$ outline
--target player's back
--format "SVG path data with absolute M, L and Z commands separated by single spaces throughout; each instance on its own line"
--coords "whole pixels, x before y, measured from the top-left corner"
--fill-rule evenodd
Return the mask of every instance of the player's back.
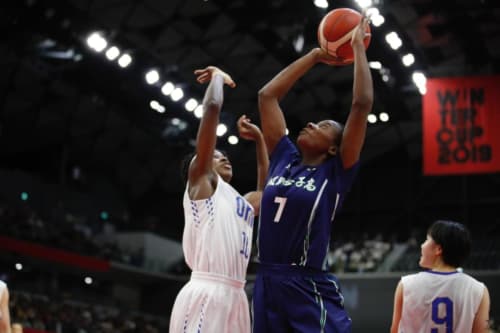
M 466 274 L 458 272 L 445 273 L 430 271 L 426 271 L 415 274 L 407 275 L 402 278 L 403 292 L 403 310 L 398 332 L 411 333 L 446 333 L 450 332 L 459 333 L 471 332 L 473 322 L 485 289 L 485 285 Z

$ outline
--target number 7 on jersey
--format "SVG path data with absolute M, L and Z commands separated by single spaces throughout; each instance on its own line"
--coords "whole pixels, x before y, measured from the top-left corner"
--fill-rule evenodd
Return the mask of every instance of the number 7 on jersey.
M 274 202 L 279 204 L 276 214 L 273 221 L 276 223 L 279 223 L 280 219 L 284 209 L 287 199 L 288 198 L 282 197 L 275 197 Z

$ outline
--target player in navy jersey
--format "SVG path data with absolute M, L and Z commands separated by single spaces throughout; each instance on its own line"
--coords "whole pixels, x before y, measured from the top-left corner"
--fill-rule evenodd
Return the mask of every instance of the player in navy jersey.
M 351 320 L 343 306 L 343 299 L 336 276 L 326 271 L 326 257 L 328 253 L 333 221 L 357 175 L 360 154 L 365 138 L 367 116 L 371 110 L 373 102 L 373 84 L 363 41 L 368 20 L 364 17 L 354 31 L 351 43 L 355 55 L 352 105 L 345 127 L 334 120 L 324 120 L 317 123 L 309 123 L 299 134 L 296 147 L 286 135 L 286 123 L 279 102 L 298 80 L 317 63 L 328 63 L 333 59 L 319 48 L 315 48 L 286 67 L 259 91 L 259 109 L 263 134 L 270 156 L 270 166 L 266 185 L 262 198 L 257 245 L 258 249 L 259 266 L 253 293 L 253 333 L 312 332 L 351 332 Z M 309 113 L 314 110 L 302 110 Z

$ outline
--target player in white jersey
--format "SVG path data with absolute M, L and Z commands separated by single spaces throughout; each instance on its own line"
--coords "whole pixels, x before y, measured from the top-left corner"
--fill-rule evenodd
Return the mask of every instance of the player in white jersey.
M 257 189 L 243 196 L 238 193 L 229 183 L 232 177 L 232 169 L 228 158 L 220 151 L 215 149 L 216 139 L 216 132 L 223 100 L 223 91 L 224 83 L 234 88 L 235 84 L 229 75 L 214 66 L 195 71 L 199 83 L 209 82 L 203 101 L 204 113 L 198 129 L 196 151 L 188 166 L 188 180 L 183 199 L 185 222 L 183 237 L 183 248 L 185 259 L 192 272 L 190 281 L 185 285 L 176 297 L 170 320 L 170 333 L 249 333 L 251 329 L 248 299 L 244 290 L 246 272 L 251 251 L 254 216 L 258 214 L 261 194 L 265 181 L 268 165 L 268 158 L 261 130 L 243 115 L 238 121 L 239 134 L 243 138 L 255 141 L 257 153 Z
M 470 238 L 468 230 L 460 223 L 450 221 L 438 220 L 432 224 L 428 231 L 426 240 L 421 246 L 421 257 L 418 265 L 429 270 L 403 276 L 396 288 L 391 333 L 489 333 L 489 317 L 490 299 L 487 287 L 482 283 L 458 269 L 462 265 L 470 251 Z
M 10 333 L 11 331 L 10 319 L 9 304 L 9 291 L 7 286 L 6 283 L 0 280 L 0 333 Z

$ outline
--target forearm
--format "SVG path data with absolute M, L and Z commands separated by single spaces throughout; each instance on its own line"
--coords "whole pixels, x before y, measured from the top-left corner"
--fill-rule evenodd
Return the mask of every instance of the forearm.
M 368 63 L 364 43 L 357 43 L 353 45 L 354 55 L 354 69 L 353 92 L 353 105 L 357 105 L 368 112 L 370 112 L 373 102 L 373 85 L 371 73 Z
M 281 71 L 259 91 L 259 96 L 271 96 L 277 98 L 278 100 L 282 98 L 301 77 L 318 62 L 317 50 L 313 49 L 305 55 L 296 60 Z
M 204 97 L 203 102 L 205 109 L 209 109 L 209 108 L 214 106 L 219 109 L 222 107 L 223 101 L 223 97 L 224 79 L 221 74 L 215 73 L 207 87 Z
M 269 165 L 269 160 L 268 153 L 263 135 L 262 134 L 257 137 L 255 141 L 256 147 L 257 173 L 257 182 L 256 191 L 262 191 L 265 186 L 265 183 L 268 171 Z
M 222 75 L 215 74 L 207 87 L 203 101 L 204 112 L 199 124 L 196 141 L 196 156 L 194 174 L 206 174 L 211 169 L 213 154 L 217 140 L 216 131 L 218 124 L 223 101 L 223 89 L 224 81 Z

